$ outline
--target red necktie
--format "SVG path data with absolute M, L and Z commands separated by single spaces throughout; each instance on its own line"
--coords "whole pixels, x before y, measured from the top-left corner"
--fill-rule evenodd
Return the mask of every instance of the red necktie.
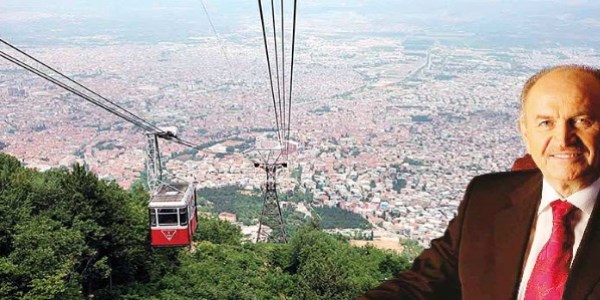
M 552 232 L 550 238 L 539 254 L 527 285 L 524 300 L 557 300 L 562 298 L 565 285 L 569 272 L 572 255 L 574 240 L 574 233 L 571 224 L 574 214 L 574 206 L 566 201 L 556 200 L 551 203 L 553 218 Z

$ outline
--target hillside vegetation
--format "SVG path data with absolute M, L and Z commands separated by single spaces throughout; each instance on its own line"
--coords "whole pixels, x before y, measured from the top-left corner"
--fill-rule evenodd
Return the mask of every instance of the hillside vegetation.
M 203 188 L 199 190 L 200 202 L 203 211 L 210 212 L 218 214 L 223 212 L 227 212 L 236 214 L 237 220 L 245 225 L 249 225 L 258 224 L 262 210 L 264 200 L 261 190 L 256 190 L 248 192 L 237 186 L 229 185 L 217 188 Z M 372 228 L 368 221 L 358 214 L 334 206 L 332 207 L 315 207 L 312 211 L 313 216 L 317 214 L 321 227 L 325 229 L 340 228 L 365 229 Z M 292 196 L 280 195 L 280 201 L 294 204 L 283 206 L 282 211 L 285 222 L 288 226 L 287 232 L 293 233 L 295 228 L 312 220 L 291 207 L 296 204 L 312 198 L 312 194 L 306 194 L 299 190 L 295 190 Z
M 149 248 L 146 205 L 149 195 L 139 184 L 126 191 L 114 183 L 102 181 L 82 166 L 40 172 L 22 167 L 16 158 L 0 153 L 0 299 L 88 299 L 92 296 L 96 299 L 351 299 L 393 274 L 409 267 L 407 258 L 371 247 L 360 248 L 351 246 L 344 238 L 332 236 L 321 231 L 318 224 L 311 222 L 297 229 L 288 244 L 257 244 L 242 242 L 240 228 L 214 218 L 204 218 L 200 220 L 194 248 L 156 249 Z

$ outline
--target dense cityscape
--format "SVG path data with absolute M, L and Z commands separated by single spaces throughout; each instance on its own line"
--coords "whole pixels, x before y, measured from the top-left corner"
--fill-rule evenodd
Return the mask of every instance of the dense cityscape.
M 348 32 L 315 31 L 307 21 L 308 31 L 298 36 L 291 115 L 291 142 L 293 149 L 287 158 L 288 167 L 279 173 L 281 195 L 296 188 L 312 194 L 314 206 L 336 206 L 363 216 L 375 227 L 375 236 L 416 239 L 424 244 L 441 235 L 448 222 L 455 214 L 465 188 L 471 178 L 484 173 L 508 170 L 514 160 L 525 153 L 516 126 L 520 88 L 527 77 L 543 67 L 560 63 L 598 64 L 599 53 L 594 47 L 557 45 L 546 47 L 468 45 L 471 36 L 418 29 L 419 35 L 406 34 L 412 27 L 405 28 L 394 34 L 348 36 Z M 272 144 L 275 122 L 262 43 L 256 27 L 230 35 L 193 37 L 182 41 L 125 43 L 110 36 L 90 36 L 70 44 L 20 45 L 31 54 L 156 125 L 177 127 L 180 136 L 205 147 L 206 151 L 192 151 L 180 145 L 161 140 L 160 147 L 167 171 L 173 179 L 198 181 L 199 188 L 235 185 L 251 190 L 261 188 L 265 176 L 253 163 L 262 153 L 250 150 Z M 145 154 L 145 132 L 101 109 L 5 61 L 0 63 L 0 150 L 19 158 L 25 166 L 42 170 L 81 163 L 100 176 L 127 188 L 143 175 Z M 298 210 L 306 211 L 305 205 L 298 205 Z

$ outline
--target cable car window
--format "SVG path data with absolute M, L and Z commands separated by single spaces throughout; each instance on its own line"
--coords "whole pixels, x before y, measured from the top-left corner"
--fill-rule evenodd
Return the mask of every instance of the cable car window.
M 181 208 L 179 209 L 180 219 L 180 225 L 183 226 L 187 225 L 188 223 L 187 212 L 187 208 Z
M 156 222 L 156 210 L 154 209 L 150 209 L 150 216 L 151 226 L 154 227 L 157 225 Z
M 178 224 L 177 213 L 177 209 L 168 209 L 164 208 L 166 209 L 158 209 L 158 222 L 159 226 L 177 226 Z

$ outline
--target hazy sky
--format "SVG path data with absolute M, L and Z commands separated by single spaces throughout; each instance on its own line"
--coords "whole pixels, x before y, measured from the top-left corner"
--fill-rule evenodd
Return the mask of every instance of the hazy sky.
M 529 43 L 570 44 L 588 46 L 599 45 L 595 33 L 600 32 L 600 3 L 596 1 L 527 1 L 423 0 L 419 1 L 405 0 L 298 0 L 298 28 L 303 32 L 317 35 L 334 33 L 365 34 L 386 32 L 418 35 L 425 33 L 468 33 L 484 40 L 495 40 L 498 44 L 509 43 Z M 185 41 L 193 37 L 213 34 L 201 1 L 181 0 L 156 1 L 144 0 L 88 0 L 84 1 L 66 0 L 0 0 L 0 36 L 17 42 L 30 43 L 68 42 L 72 38 L 79 38 L 83 36 L 110 36 L 121 42 L 134 42 Z M 203 0 L 218 33 L 226 36 L 260 31 L 260 21 L 257 2 L 248 0 Z M 292 1 L 285 0 L 286 13 L 290 14 Z M 270 9 L 269 2 L 263 1 L 265 8 Z

